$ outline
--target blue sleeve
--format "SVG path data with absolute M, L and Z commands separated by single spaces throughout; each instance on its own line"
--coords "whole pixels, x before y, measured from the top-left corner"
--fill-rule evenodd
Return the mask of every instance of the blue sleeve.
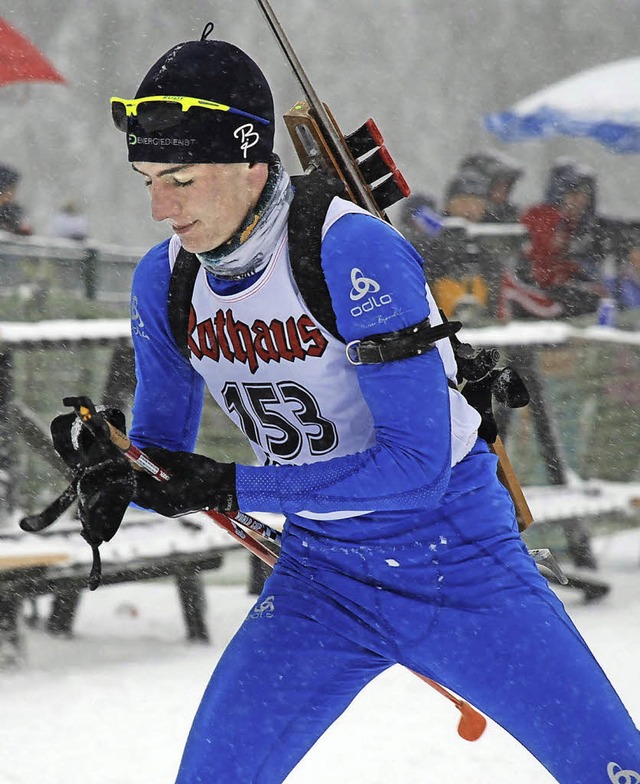
M 393 510 L 431 507 L 436 504 L 446 488 L 450 477 L 451 445 L 448 384 L 439 353 L 435 349 L 422 356 L 357 368 L 359 385 L 375 422 L 375 444 L 365 451 L 316 463 L 293 466 L 238 467 L 237 486 L 241 508 L 285 513 L 307 510 L 314 512 Z M 347 341 L 397 330 L 424 320 L 430 314 L 421 259 L 399 233 L 387 224 L 370 216 L 351 214 L 339 219 L 327 233 L 322 248 L 322 262 L 340 332 Z
M 194 451 L 202 411 L 204 387 L 203 381 L 180 351 L 171 333 L 168 318 L 168 289 L 171 272 L 168 260 L 168 240 L 150 250 L 138 264 L 133 276 L 131 302 L 131 324 L 136 367 L 136 388 L 133 406 L 133 418 L 129 436 L 138 447 L 159 446 L 173 450 Z

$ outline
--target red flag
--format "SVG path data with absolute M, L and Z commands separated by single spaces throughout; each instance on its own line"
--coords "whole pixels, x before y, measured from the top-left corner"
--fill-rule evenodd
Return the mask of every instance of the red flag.
M 64 84 L 65 80 L 57 70 L 51 65 L 43 54 L 27 39 L 4 20 L 0 18 L 0 86 L 17 82 L 40 81 L 50 81 Z

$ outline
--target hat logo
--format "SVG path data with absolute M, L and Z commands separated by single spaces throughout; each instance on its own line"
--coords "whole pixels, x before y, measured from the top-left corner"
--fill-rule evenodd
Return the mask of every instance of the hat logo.
M 233 134 L 234 138 L 241 140 L 240 148 L 243 153 L 243 157 L 247 159 L 247 151 L 258 143 L 260 138 L 258 133 L 255 131 L 252 123 L 246 123 L 235 130 Z

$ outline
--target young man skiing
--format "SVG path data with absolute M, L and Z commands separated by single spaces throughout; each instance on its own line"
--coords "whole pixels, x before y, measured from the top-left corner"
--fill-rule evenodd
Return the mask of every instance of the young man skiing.
M 132 323 L 137 379 L 130 438 L 172 475 L 167 483 L 139 474 L 94 490 L 107 500 L 111 491 L 168 516 L 199 509 L 276 512 L 286 516 L 280 556 L 263 592 L 218 663 L 191 728 L 177 779 L 178 783 L 278 784 L 372 678 L 397 662 L 437 681 L 469 700 L 524 744 L 558 781 L 567 784 L 604 784 L 640 775 L 640 736 L 622 703 L 523 545 L 509 495 L 496 478 L 496 459 L 476 433 L 481 419 L 455 388 L 456 366 L 448 339 L 420 351 L 405 348 L 412 326 L 442 323 L 416 252 L 393 227 L 340 197 L 332 200 L 322 227 L 321 265 L 342 341 L 314 316 L 293 278 L 288 249 L 287 223 L 294 189 L 273 150 L 274 111 L 269 86 L 258 66 L 236 46 L 205 37 L 173 47 L 152 66 L 132 100 L 112 99 L 114 122 L 126 134 L 129 161 L 150 192 L 152 218 L 169 223 L 174 236 L 150 250 L 137 267 L 132 289 Z M 231 465 L 193 454 L 205 387 L 252 443 L 261 465 Z M 187 359 L 171 330 L 170 276 L 181 246 L 201 262 L 191 294 Z M 382 334 L 399 352 L 397 359 L 358 364 L 358 343 Z

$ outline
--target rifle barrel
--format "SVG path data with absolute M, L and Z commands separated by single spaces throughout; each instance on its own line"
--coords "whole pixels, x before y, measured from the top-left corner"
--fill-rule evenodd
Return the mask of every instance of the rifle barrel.
M 324 105 L 320 100 L 303 67 L 275 14 L 268 0 L 256 0 L 263 13 L 295 75 L 315 116 L 317 122 L 353 193 L 357 198 L 361 206 L 378 215 L 380 211 L 374 199 L 367 188 L 363 183 L 358 171 L 345 147 L 345 143 L 336 130 Z

